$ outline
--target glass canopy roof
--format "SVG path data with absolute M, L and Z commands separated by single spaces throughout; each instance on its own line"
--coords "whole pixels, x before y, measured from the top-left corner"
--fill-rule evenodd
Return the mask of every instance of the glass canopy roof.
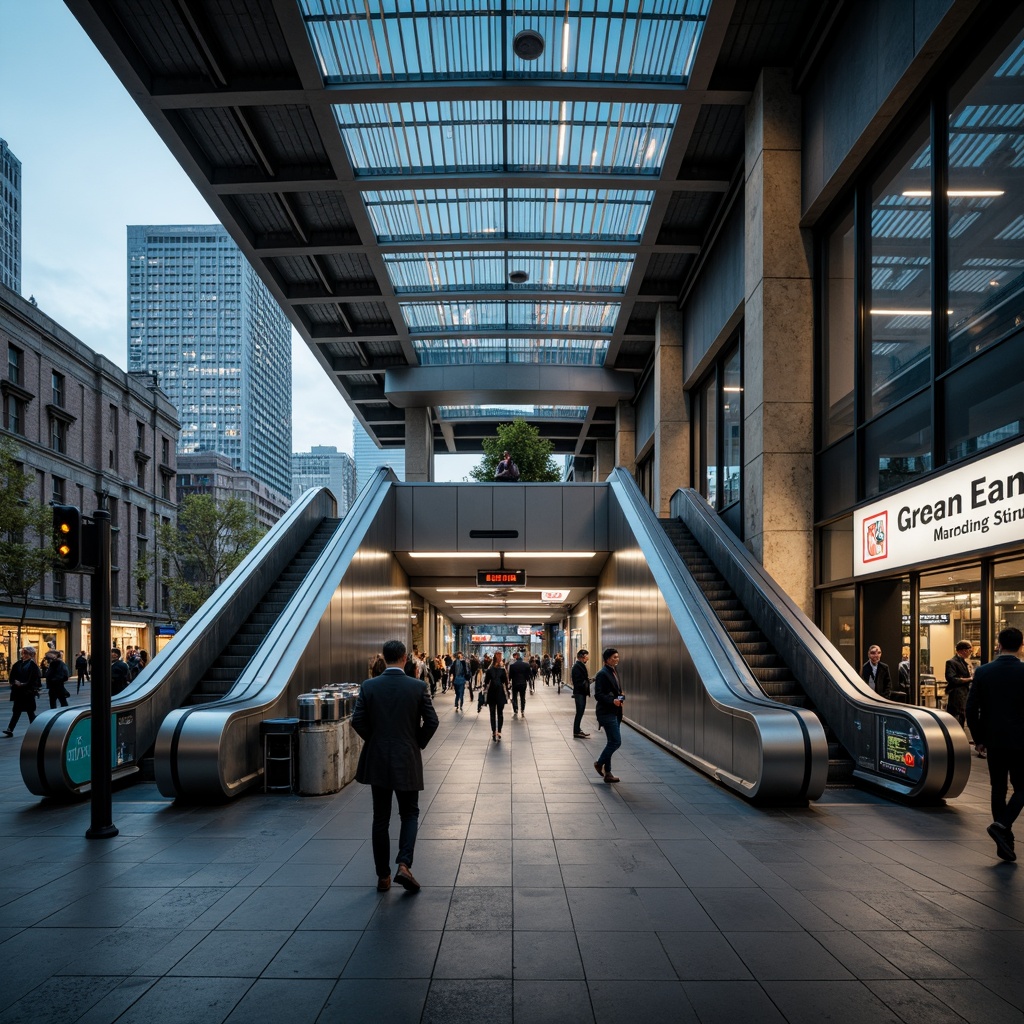
M 490 0 L 368 0 L 298 0 L 326 84 L 472 78 L 557 78 L 686 84 L 711 0 L 564 0 L 556 5 L 538 0 L 509 0 L 499 5 Z M 523 29 L 535 30 L 545 41 L 544 52 L 533 60 L 520 59 L 511 48 L 512 39 Z
M 470 330 L 518 330 L 612 333 L 618 311 L 619 303 L 595 303 L 560 301 L 535 302 L 511 300 L 500 301 L 459 302 L 455 301 L 403 302 L 400 307 L 410 331 L 450 334 Z
M 412 343 L 422 365 L 451 365 L 508 363 L 513 364 L 549 364 L 598 366 L 603 365 L 608 345 L 607 339 L 558 338 L 520 338 L 506 337 L 433 339 L 415 338 Z
M 581 420 L 585 418 L 588 410 L 586 406 L 497 405 L 481 405 L 479 406 L 439 406 L 436 411 L 443 420 L 451 420 L 485 418 L 492 419 L 508 419 L 517 418 L 532 419 Z

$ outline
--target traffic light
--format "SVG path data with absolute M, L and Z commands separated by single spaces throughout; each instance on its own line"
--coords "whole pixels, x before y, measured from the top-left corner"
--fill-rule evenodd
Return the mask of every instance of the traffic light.
M 65 571 L 78 571 L 82 564 L 82 519 L 80 509 L 75 506 L 53 505 L 53 528 L 54 546 L 59 566 Z

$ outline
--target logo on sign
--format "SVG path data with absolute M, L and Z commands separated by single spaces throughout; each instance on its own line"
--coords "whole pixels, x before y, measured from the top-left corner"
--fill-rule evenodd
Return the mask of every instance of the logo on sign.
M 867 517 L 863 523 L 863 561 L 868 562 L 886 558 L 888 554 L 887 540 L 888 536 L 887 511 Z

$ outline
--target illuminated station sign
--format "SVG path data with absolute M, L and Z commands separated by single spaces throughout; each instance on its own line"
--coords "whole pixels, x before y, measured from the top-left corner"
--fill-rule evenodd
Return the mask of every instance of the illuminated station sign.
M 477 586 L 484 587 L 504 586 L 509 587 L 524 587 L 527 582 L 526 570 L 522 569 L 478 569 L 477 574 Z

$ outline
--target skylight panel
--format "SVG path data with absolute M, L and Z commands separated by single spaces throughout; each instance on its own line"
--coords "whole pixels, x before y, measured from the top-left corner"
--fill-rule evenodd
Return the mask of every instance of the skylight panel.
M 609 341 L 604 338 L 521 338 L 506 337 L 440 339 L 436 338 L 414 338 L 412 343 L 422 365 L 518 364 L 547 365 L 604 366 Z
M 522 418 L 532 420 L 585 420 L 588 410 L 587 406 L 503 405 L 462 406 L 451 405 L 435 407 L 440 419 L 449 420 L 484 419 L 509 419 Z
M 497 301 L 461 302 L 449 301 L 399 303 L 409 331 L 450 333 L 472 330 L 513 330 L 612 333 L 620 307 L 620 303 Z

